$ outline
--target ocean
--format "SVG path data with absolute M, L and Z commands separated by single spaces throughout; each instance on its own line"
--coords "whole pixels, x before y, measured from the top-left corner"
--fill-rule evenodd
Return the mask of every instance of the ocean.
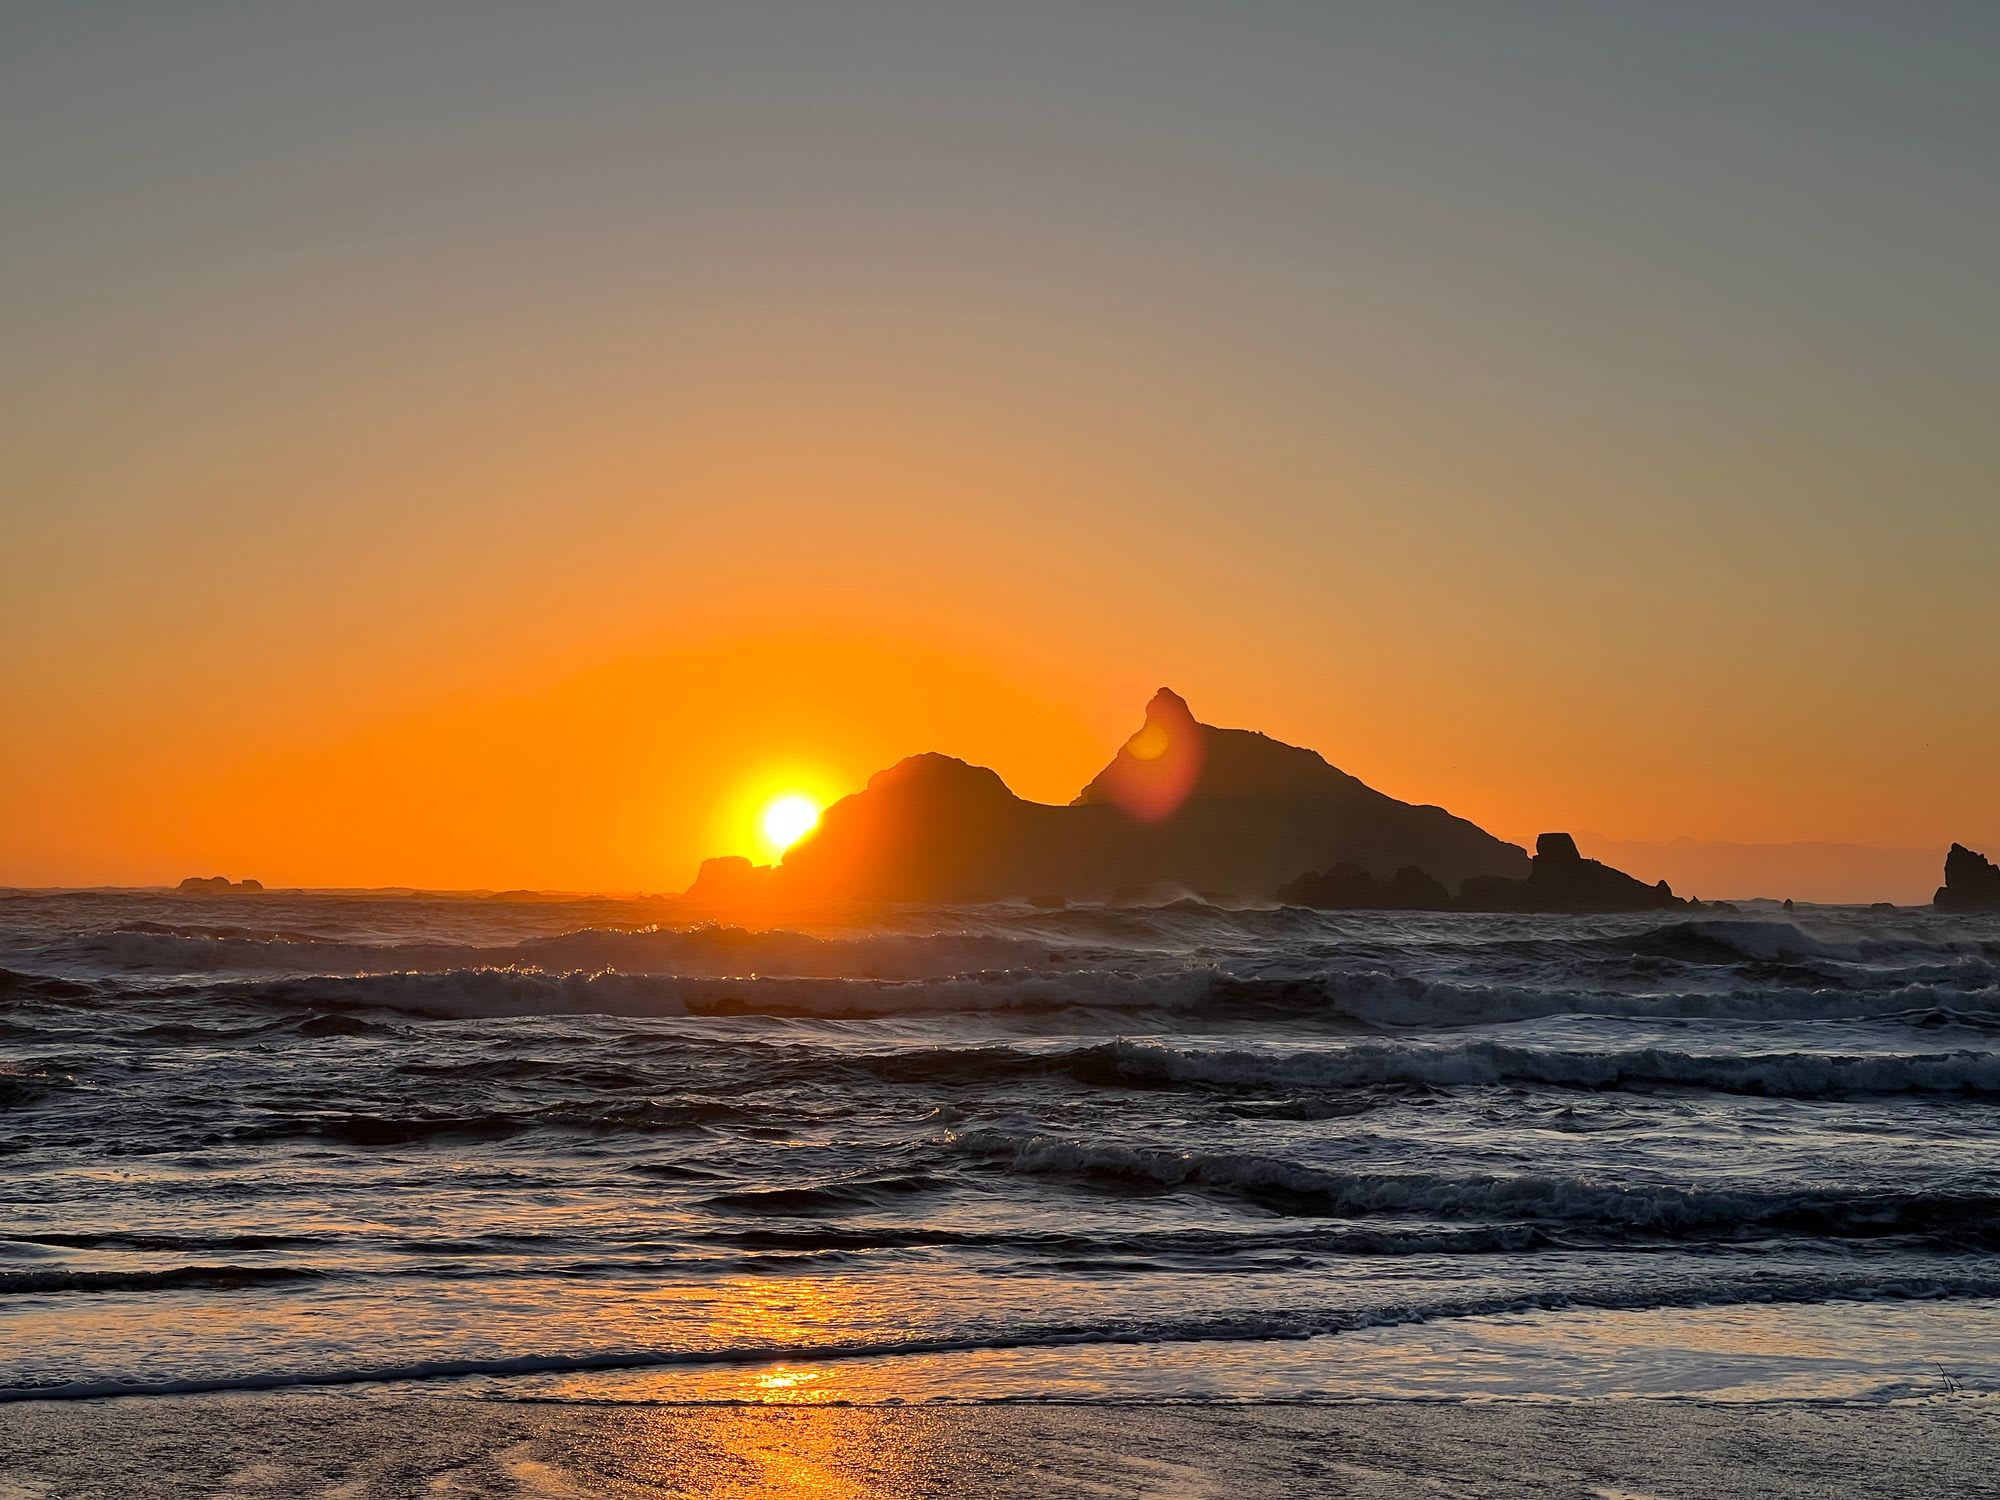
M 280 893 L 208 898 L 132 892 L 0 895 L 0 1400 L 313 1388 L 585 1403 L 1306 1402 L 1644 1397 L 1885 1403 L 2000 1385 L 2000 920 L 1881 910 L 1768 906 L 1610 917 L 1466 916 L 1213 907 L 914 907 L 792 931 L 675 923 L 666 903 Z

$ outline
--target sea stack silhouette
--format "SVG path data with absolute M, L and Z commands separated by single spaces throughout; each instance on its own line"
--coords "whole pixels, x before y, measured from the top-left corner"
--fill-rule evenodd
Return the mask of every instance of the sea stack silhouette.
M 1067 807 L 1031 802 L 1016 796 L 994 771 L 937 753 L 915 755 L 873 776 L 865 789 L 829 807 L 818 828 L 773 867 L 751 867 L 738 858 L 707 861 L 687 896 L 721 905 L 837 901 L 943 902 L 991 899 L 1100 900 L 1146 891 L 1267 899 L 1304 872 L 1345 863 L 1388 882 L 1413 868 L 1447 891 L 1479 877 L 1526 882 L 1533 868 L 1525 851 L 1438 807 L 1407 804 L 1368 786 L 1311 751 L 1257 733 L 1202 724 L 1180 695 L 1162 687 L 1147 705 L 1142 725 Z
M 1935 893 L 1933 905 L 1937 910 L 1955 912 L 2000 912 L 2000 868 L 1983 855 L 1954 842 L 1947 855 L 1944 868 L 1945 882 Z

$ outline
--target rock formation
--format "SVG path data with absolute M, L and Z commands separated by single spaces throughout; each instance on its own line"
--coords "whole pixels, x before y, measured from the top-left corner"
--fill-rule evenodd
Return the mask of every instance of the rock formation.
M 1371 872 L 1345 861 L 1323 872 L 1310 872 L 1279 887 L 1276 898 L 1288 904 L 1331 910 L 1414 910 L 1447 911 L 1455 909 L 1456 903 L 1448 889 L 1425 871 L 1415 866 L 1405 866 L 1386 882 L 1378 880 Z M 1502 877 L 1484 877 L 1515 886 Z
M 248 878 L 234 882 L 222 875 L 207 877 L 186 877 L 175 887 L 179 893 L 196 894 L 261 892 L 265 888 L 260 881 Z
M 1953 843 L 1947 855 L 1944 868 L 1945 882 L 1937 891 L 1933 899 L 1933 906 L 1940 911 L 1961 912 L 2000 912 L 2000 869 L 1991 860 L 1958 843 Z
M 1418 867 L 1450 888 L 1474 875 L 1526 876 L 1525 852 L 1440 808 L 1407 804 L 1374 789 L 1310 751 L 1253 732 L 1202 725 L 1179 695 L 1162 688 L 1147 706 L 1144 723 L 1072 805 L 1081 808 L 1117 809 L 1126 815 L 1123 837 L 1138 880 L 1173 881 L 1194 889 L 1268 896 L 1301 871 L 1349 862 L 1385 880 L 1407 866 Z
M 828 807 L 817 830 L 793 847 L 767 879 L 707 865 L 689 894 L 720 897 L 728 886 L 747 879 L 773 901 L 956 901 L 1000 898 L 1103 899 L 1122 889 L 1168 887 L 1265 898 L 1303 870 L 1347 863 L 1409 893 L 1429 894 L 1400 873 L 1410 868 L 1448 886 L 1476 876 L 1527 877 L 1526 852 L 1439 808 L 1407 804 L 1373 789 L 1311 752 L 1250 732 L 1202 725 L 1179 696 L 1164 688 L 1148 703 L 1144 723 L 1071 805 L 1056 806 L 1019 799 L 993 771 L 939 754 L 916 755 L 872 777 L 865 789 Z
M 1651 886 L 1597 861 L 1583 858 L 1569 833 L 1547 833 L 1538 838 L 1536 855 L 1526 879 L 1480 874 L 1463 881 L 1455 899 L 1437 879 L 1418 867 L 1405 868 L 1386 884 L 1354 864 L 1341 864 L 1323 872 L 1305 874 L 1279 888 L 1279 900 L 1326 909 L 1445 910 L 1536 913 L 1595 913 L 1677 908 L 1686 905 L 1663 881 Z
M 767 895 L 773 871 L 772 867 L 756 865 L 746 857 L 733 855 L 705 859 L 700 866 L 695 881 L 684 894 L 690 900 L 720 906 L 733 906 L 748 901 L 762 899 Z
M 1669 909 L 1684 905 L 1663 879 L 1651 886 L 1606 864 L 1582 857 L 1571 834 L 1546 833 L 1538 837 L 1533 867 L 1526 882 L 1532 910 L 1546 912 L 1606 912 Z
M 1681 908 L 1688 903 L 1675 896 L 1665 881 L 1650 885 L 1598 861 L 1582 857 L 1570 833 L 1543 833 L 1538 839 L 1532 870 L 1524 882 L 1473 880 L 1459 890 L 1460 909 L 1544 913 L 1597 913 Z
M 1309 871 L 1280 886 L 1275 894 L 1278 900 L 1287 904 L 1329 910 L 1367 910 L 1383 908 L 1385 893 L 1382 884 L 1368 871 L 1353 863 L 1341 862 L 1324 871 Z

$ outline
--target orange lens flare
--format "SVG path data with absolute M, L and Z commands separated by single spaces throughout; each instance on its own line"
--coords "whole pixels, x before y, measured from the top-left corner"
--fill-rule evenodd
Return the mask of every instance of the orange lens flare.
M 1182 699 L 1163 690 L 1149 705 L 1145 725 L 1130 737 L 1098 783 L 1106 797 L 1133 817 L 1150 823 L 1167 817 L 1180 807 L 1200 777 L 1205 753 L 1201 730 Z

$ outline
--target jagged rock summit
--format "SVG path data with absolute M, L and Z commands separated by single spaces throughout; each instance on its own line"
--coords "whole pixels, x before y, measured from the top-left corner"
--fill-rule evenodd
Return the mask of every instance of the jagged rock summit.
M 1940 911 L 1965 912 L 2000 912 L 2000 867 L 1981 854 L 1954 841 L 1947 855 L 1944 868 L 1945 882 L 1935 893 L 1932 905 Z
M 1254 732 L 1203 725 L 1179 695 L 1163 687 L 1148 704 L 1143 724 L 1073 803 L 1073 807 L 1117 809 L 1127 815 L 1127 841 L 1145 879 L 1246 895 L 1268 895 L 1303 870 L 1345 861 L 1386 879 L 1413 865 L 1452 887 L 1474 875 L 1526 876 L 1529 864 L 1522 850 L 1437 807 L 1412 805 L 1386 795 L 1330 764 L 1319 753 Z
M 914 756 L 873 776 L 865 789 L 830 806 L 816 831 L 789 851 L 779 866 L 758 873 L 707 868 L 690 895 L 722 895 L 723 886 L 771 900 L 947 901 L 1004 898 L 1101 899 L 1125 890 L 1166 886 L 1209 895 L 1269 897 L 1301 871 L 1346 862 L 1386 880 L 1413 866 L 1452 886 L 1478 876 L 1525 879 L 1531 866 L 1524 851 L 1437 807 L 1406 804 L 1333 767 L 1315 752 L 1251 732 L 1202 724 L 1181 696 L 1163 687 L 1150 701 L 1141 726 L 1068 807 L 1030 802 L 1016 796 L 993 771 L 936 753 Z

